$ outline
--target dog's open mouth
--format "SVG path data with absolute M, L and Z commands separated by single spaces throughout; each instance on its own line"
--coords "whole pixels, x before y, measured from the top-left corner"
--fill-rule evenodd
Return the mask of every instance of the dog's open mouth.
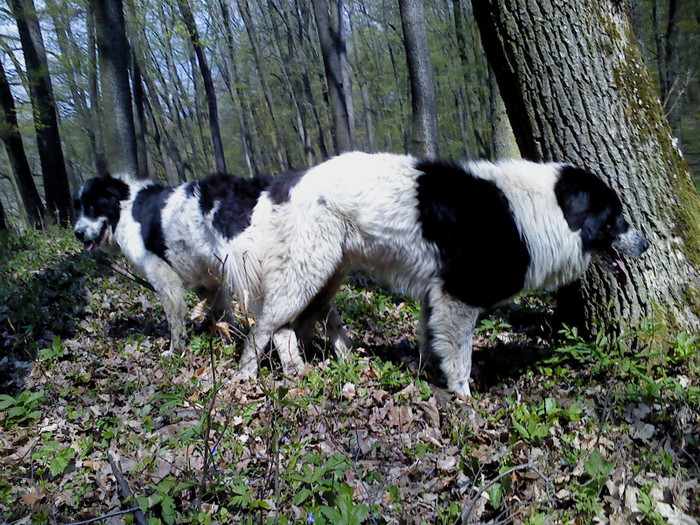
M 607 271 L 615 275 L 623 274 L 627 277 L 629 277 L 628 271 L 622 258 L 619 253 L 612 246 L 610 249 L 599 252 L 599 257 Z
M 107 222 L 105 222 L 102 227 L 97 237 L 93 239 L 84 241 L 84 246 L 87 251 L 92 251 L 99 248 L 105 236 L 107 228 Z

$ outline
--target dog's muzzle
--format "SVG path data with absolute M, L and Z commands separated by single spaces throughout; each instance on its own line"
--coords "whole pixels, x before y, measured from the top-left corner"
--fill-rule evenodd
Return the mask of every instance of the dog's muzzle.
M 649 242 L 643 237 L 641 233 L 630 226 L 627 231 L 619 236 L 613 241 L 612 246 L 618 253 L 635 258 L 639 256 L 650 247 Z

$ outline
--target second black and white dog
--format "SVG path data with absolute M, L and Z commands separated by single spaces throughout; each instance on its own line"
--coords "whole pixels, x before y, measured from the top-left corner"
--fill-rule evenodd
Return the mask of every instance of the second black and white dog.
M 169 356 L 185 348 L 185 290 L 195 291 L 201 299 L 207 298 L 216 318 L 223 316 L 229 307 L 230 292 L 245 302 L 254 315 L 262 308 L 260 259 L 273 207 L 286 198 L 289 184 L 297 179 L 294 173 L 288 173 L 272 181 L 266 178 L 245 179 L 226 174 L 214 174 L 200 181 L 169 188 L 149 181 L 138 181 L 125 176 L 109 176 L 90 179 L 79 188 L 74 197 L 76 217 L 74 232 L 88 250 L 100 249 L 112 254 L 122 253 L 153 285 L 164 307 L 170 330 L 170 349 L 163 354 Z M 299 320 L 298 330 L 308 334 L 321 316 L 326 316 L 326 329 L 337 353 L 345 352 L 349 344 L 337 314 L 326 302 Z M 279 355 L 285 373 L 292 374 L 299 372 L 304 365 L 296 346 L 290 347 L 289 340 L 297 344 L 291 328 L 283 328 L 274 336 L 278 347 L 291 350 Z
M 623 268 L 620 253 L 637 257 L 649 246 L 645 238 L 626 223 L 618 196 L 593 174 L 571 165 L 517 161 L 468 163 L 460 165 L 421 160 L 403 155 L 348 153 L 323 163 L 288 181 L 285 193 L 271 209 L 259 248 L 264 300 L 240 361 L 243 373 L 252 377 L 257 369 L 256 355 L 278 330 L 297 325 L 299 318 L 329 303 L 347 272 L 356 268 L 371 269 L 392 283 L 400 291 L 422 300 L 422 355 L 450 390 L 468 396 L 473 334 L 479 310 L 491 307 L 523 291 L 562 286 L 582 276 L 594 254 L 600 257 L 612 271 Z M 296 346 L 292 339 L 288 350 L 293 353 Z

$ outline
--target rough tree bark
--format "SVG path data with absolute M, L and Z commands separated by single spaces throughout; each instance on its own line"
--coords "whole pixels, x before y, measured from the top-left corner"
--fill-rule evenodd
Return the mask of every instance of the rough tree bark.
M 9 5 L 16 20 L 26 65 L 30 96 L 34 112 L 34 119 L 45 193 L 46 209 L 50 217 L 62 226 L 70 226 L 73 218 L 72 200 L 59 133 L 56 106 L 43 41 L 35 8 L 32 0 L 9 0 Z
M 584 165 L 604 178 L 621 197 L 633 225 L 642 230 L 653 246 L 638 261 L 628 261 L 629 278 L 614 279 L 595 264 L 578 288 L 563 297 L 561 305 L 584 321 L 589 330 L 596 331 L 595 320 L 624 329 L 638 327 L 643 319 L 650 318 L 672 329 L 700 330 L 700 203 L 686 163 L 674 144 L 654 87 L 621 4 L 610 0 L 596 0 L 561 3 L 550 0 L 485 0 L 472 2 L 488 58 L 494 69 L 523 156 L 530 159 L 569 161 Z
M 406 52 L 411 90 L 412 112 L 411 153 L 420 156 L 437 157 L 439 153 L 438 140 L 437 108 L 434 78 L 427 39 L 426 24 L 423 9 L 422 0 L 399 0 L 399 5 L 404 38 L 403 39 Z
M 148 173 L 139 173 L 135 129 L 132 107 L 132 100 L 129 79 L 129 53 L 125 30 L 122 0 L 92 0 L 95 16 L 95 21 L 101 76 L 104 144 L 108 169 L 111 173 L 127 173 L 143 178 L 147 178 Z
M 32 176 L 31 170 L 26 156 L 21 136 L 18 127 L 14 99 L 1 62 L 0 63 L 0 139 L 4 142 L 13 175 L 19 191 L 29 224 L 37 229 L 43 229 L 43 217 L 45 210 Z
M 328 3 L 322 0 L 312 0 L 318 34 L 322 53 L 327 84 L 334 124 L 337 154 L 354 149 L 353 136 L 349 116 L 348 99 L 350 95 L 347 91 L 349 87 L 344 82 L 343 64 L 342 55 L 345 51 L 345 43 L 340 32 L 340 28 L 336 29 L 331 22 Z

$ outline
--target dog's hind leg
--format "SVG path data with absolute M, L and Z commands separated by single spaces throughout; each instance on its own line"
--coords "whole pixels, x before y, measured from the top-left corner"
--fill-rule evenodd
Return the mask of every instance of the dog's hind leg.
M 267 267 L 264 271 L 265 288 L 262 297 L 262 305 L 246 342 L 241 359 L 240 372 L 245 377 L 253 377 L 257 374 L 258 360 L 261 351 L 265 349 L 276 330 L 290 330 L 294 321 L 309 305 L 339 271 L 342 254 L 341 242 L 325 242 L 310 253 L 298 249 L 290 250 L 282 244 L 282 252 L 270 257 Z M 295 337 L 283 331 L 274 342 L 283 344 L 280 356 L 284 370 L 290 370 L 302 362 Z
M 184 286 L 180 278 L 169 265 L 159 260 L 157 264 L 150 267 L 148 271 L 144 271 L 147 278 L 154 287 L 161 302 L 166 315 L 170 331 L 170 349 L 161 353 L 163 357 L 170 358 L 176 353 L 181 353 L 186 347 L 185 334 L 185 319 L 186 311 Z
M 317 322 L 321 322 L 323 332 L 329 341 L 337 358 L 345 357 L 352 345 L 352 341 L 345 330 L 339 313 L 332 305 L 332 301 L 346 273 L 339 270 L 330 278 L 326 284 L 310 302 L 294 322 L 295 330 L 299 339 L 304 346 L 310 344 L 314 334 L 314 330 Z
M 472 340 L 479 309 L 465 304 L 442 290 L 441 283 L 435 283 L 425 296 L 421 313 L 421 355 L 428 371 L 436 375 L 439 382 L 455 393 L 470 396 L 469 382 L 472 362 Z

